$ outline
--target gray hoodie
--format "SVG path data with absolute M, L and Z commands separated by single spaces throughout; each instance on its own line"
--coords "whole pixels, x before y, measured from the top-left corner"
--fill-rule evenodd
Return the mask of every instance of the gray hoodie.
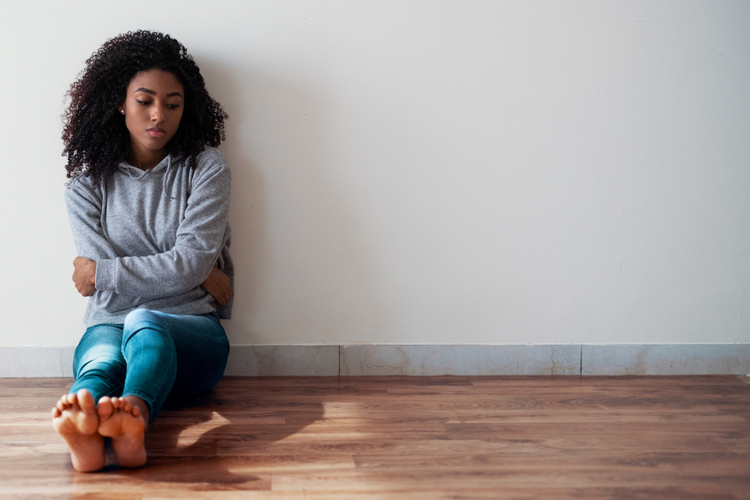
M 216 266 L 230 277 L 233 286 L 233 266 L 229 250 L 231 240 L 228 219 L 231 179 L 230 171 L 223 153 L 208 147 L 196 157 L 196 167 L 192 169 L 186 167 L 183 161 L 168 156 L 154 168 L 143 171 L 124 162 L 95 189 L 88 177 L 82 175 L 71 181 L 64 194 L 77 253 L 96 262 L 96 292 L 89 299 L 84 319 L 86 326 L 104 323 L 122 324 L 126 315 L 135 308 L 143 308 L 174 314 L 196 315 L 216 311 L 222 319 L 231 317 L 232 302 L 223 307 L 218 307 L 211 296 L 200 285 Z

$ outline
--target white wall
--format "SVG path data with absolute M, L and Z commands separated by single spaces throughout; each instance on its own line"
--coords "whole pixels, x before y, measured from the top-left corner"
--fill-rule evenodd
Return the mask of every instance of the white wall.
M 69 0 L 65 2 L 5 2 L 0 19 L 0 144 L 4 153 L 0 189 L 1 268 L 2 272 L 0 346 L 75 345 L 82 332 L 84 302 L 70 283 L 74 250 L 63 205 L 64 162 L 60 137 L 63 96 L 87 57 L 109 37 L 143 27 L 168 32 L 186 45 L 201 66 L 213 94 L 231 114 L 225 151 L 234 173 L 231 221 L 238 272 L 234 320 L 226 323 L 234 344 L 445 343 L 725 343 L 750 341 L 750 3 L 713 1 L 385 1 L 173 0 L 145 3 Z

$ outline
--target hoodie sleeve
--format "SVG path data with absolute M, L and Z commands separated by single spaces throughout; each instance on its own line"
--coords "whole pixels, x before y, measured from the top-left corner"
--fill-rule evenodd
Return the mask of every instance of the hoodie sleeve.
M 103 193 L 101 188 L 97 189 L 92 186 L 88 180 L 82 177 L 78 177 L 71 182 L 64 196 L 77 255 L 99 262 L 105 259 L 113 259 L 117 257 L 117 252 L 105 236 L 101 223 L 101 219 L 103 200 Z M 118 296 L 113 293 L 96 289 L 92 299 L 101 304 L 106 304 L 114 310 L 124 310 L 138 306 L 145 301 L 139 296 Z
M 146 256 L 131 256 L 119 257 L 108 252 L 100 251 L 101 258 L 97 260 L 96 285 L 97 290 L 109 291 L 119 294 L 150 299 L 178 295 L 198 287 L 206 279 L 217 262 L 229 235 L 228 218 L 231 183 L 230 171 L 223 154 L 212 149 L 199 156 L 183 220 L 179 224 L 174 247 L 165 252 Z
M 75 246 L 78 255 L 96 261 L 103 259 L 109 259 L 117 257 L 117 253 L 104 235 L 101 224 L 101 215 L 103 202 L 101 189 L 94 189 L 82 176 L 72 180 L 65 192 L 65 201 Z

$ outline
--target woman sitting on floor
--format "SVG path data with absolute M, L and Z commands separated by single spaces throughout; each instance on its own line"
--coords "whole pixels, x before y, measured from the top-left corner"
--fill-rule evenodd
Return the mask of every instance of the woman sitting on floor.
M 74 385 L 53 410 L 54 428 L 69 444 L 73 466 L 79 471 L 95 471 L 105 467 L 104 438 L 109 437 L 118 464 L 125 467 L 139 467 L 147 461 L 143 435 L 169 395 L 192 395 L 211 389 L 223 376 L 230 347 L 220 319 L 231 317 L 233 264 L 229 253 L 230 229 L 228 224 L 230 173 L 225 157 L 215 149 L 224 138 L 225 111 L 209 96 L 197 65 L 179 42 L 161 33 L 138 31 L 112 38 L 90 57 L 83 73 L 71 88 L 63 135 L 69 180 L 65 198 L 78 257 L 74 260 L 73 282 L 81 295 L 89 298 L 84 320 L 87 329 L 74 352 Z

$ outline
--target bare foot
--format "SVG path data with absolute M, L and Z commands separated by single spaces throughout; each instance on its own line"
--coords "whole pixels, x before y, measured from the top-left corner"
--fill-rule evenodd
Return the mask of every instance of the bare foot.
M 99 400 L 98 409 L 99 422 L 98 432 L 101 436 L 110 437 L 115 457 L 119 465 L 125 467 L 140 467 L 146 463 L 146 452 L 144 442 L 146 424 L 139 407 L 130 403 L 127 399 L 115 397 L 114 398 L 104 397 Z
M 86 389 L 82 389 L 75 393 L 62 396 L 52 411 L 54 429 L 65 439 L 71 451 L 71 460 L 74 468 L 81 472 L 89 472 L 99 470 L 105 466 L 104 439 L 97 431 L 99 424 L 99 418 L 93 397 Z

